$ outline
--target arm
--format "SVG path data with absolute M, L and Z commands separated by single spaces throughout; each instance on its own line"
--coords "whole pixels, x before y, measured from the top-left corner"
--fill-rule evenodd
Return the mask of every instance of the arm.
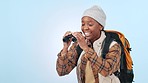
M 103 57 L 98 57 L 96 53 L 93 49 L 89 48 L 89 49 L 84 55 L 85 58 L 91 62 L 91 66 L 94 73 L 96 75 L 99 73 L 104 76 L 107 76 L 111 74 L 117 70 L 117 68 L 118 70 L 120 66 L 118 65 L 120 65 L 120 61 L 121 49 L 120 45 L 116 43 L 117 44 L 115 44 L 110 48 L 108 53 L 107 54 L 105 59 L 101 58 Z
M 61 76 L 68 74 L 73 70 L 77 63 L 78 55 L 76 50 L 77 44 L 78 43 L 73 43 L 73 44 L 68 51 L 69 52 L 67 52 L 64 54 L 62 54 L 62 50 L 58 55 L 58 57 L 56 65 L 56 69 L 60 77 Z

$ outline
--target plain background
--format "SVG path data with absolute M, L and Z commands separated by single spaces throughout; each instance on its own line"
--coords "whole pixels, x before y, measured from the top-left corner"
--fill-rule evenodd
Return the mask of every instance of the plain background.
M 121 31 L 127 37 L 130 42 L 132 49 L 131 55 L 133 59 L 134 63 L 134 69 L 135 77 L 134 79 L 135 83 L 147 83 L 148 65 L 147 45 L 148 41 L 147 36 L 148 20 L 147 22 L 148 16 L 148 10 L 147 12 L 148 4 L 147 6 L 148 0 L 72 0 L 74 1 L 66 0 L 0 0 L 0 83 L 77 83 L 76 71 L 75 69 L 68 75 L 61 77 L 59 77 L 56 71 L 56 61 L 58 52 L 62 49 L 62 40 L 63 34 L 67 31 L 80 31 L 82 13 L 88 8 L 94 5 L 98 5 L 102 7 L 106 14 L 107 20 L 105 29 L 109 29 Z

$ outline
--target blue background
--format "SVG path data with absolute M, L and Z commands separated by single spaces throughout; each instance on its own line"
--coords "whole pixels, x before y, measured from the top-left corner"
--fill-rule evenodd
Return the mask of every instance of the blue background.
M 102 7 L 106 14 L 107 20 L 105 29 L 109 29 L 121 31 L 127 37 L 130 42 L 132 49 L 131 55 L 133 59 L 134 63 L 134 69 L 135 77 L 134 79 L 135 83 L 147 83 L 148 65 L 147 44 L 148 40 L 147 37 L 147 33 L 148 21 L 147 23 L 148 15 L 148 9 L 147 0 L 75 0 L 71 1 L 67 0 L 12 0 L 0 0 L 0 83 L 61 83 L 77 83 L 76 72 L 75 68 L 69 75 L 59 77 L 56 71 L 56 65 L 57 53 L 61 50 L 62 46 L 62 38 L 63 34 L 67 31 L 80 31 L 82 13 L 88 8 L 94 5 L 98 5 Z

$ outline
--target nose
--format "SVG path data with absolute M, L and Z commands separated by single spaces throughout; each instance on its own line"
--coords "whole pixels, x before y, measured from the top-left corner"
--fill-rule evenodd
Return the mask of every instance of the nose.
M 90 28 L 86 25 L 84 26 L 83 27 L 84 30 L 86 30 Z

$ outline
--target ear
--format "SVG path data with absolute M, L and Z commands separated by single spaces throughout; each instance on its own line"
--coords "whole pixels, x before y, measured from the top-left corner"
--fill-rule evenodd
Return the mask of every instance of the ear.
M 102 27 L 101 26 L 100 31 L 102 31 Z
M 100 31 L 104 30 L 104 28 L 99 22 L 99 27 Z
M 101 26 L 100 29 L 100 31 L 103 31 L 104 29 L 105 28 Z

